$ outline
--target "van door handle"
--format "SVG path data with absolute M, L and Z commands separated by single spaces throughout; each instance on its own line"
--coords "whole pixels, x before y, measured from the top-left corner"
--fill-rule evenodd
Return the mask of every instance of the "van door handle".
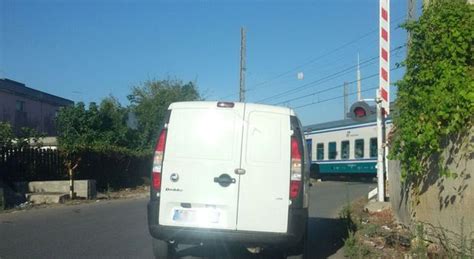
M 223 187 L 227 187 L 231 184 L 236 183 L 236 179 L 234 178 L 230 178 L 232 177 L 227 174 L 223 174 L 218 177 L 216 177 L 214 178 L 214 182 L 218 183 Z
M 245 169 L 239 168 L 238 168 L 234 170 L 234 173 L 238 175 L 242 175 L 246 173 Z

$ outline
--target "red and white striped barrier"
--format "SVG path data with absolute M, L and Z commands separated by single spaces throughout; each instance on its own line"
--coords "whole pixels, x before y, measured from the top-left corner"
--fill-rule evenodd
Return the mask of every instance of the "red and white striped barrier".
M 389 114 L 390 109 L 389 105 L 390 105 L 390 46 L 390 0 L 380 0 L 380 20 L 379 18 L 380 35 L 379 44 L 380 48 L 379 69 L 380 73 L 379 80 L 379 96 L 382 102 L 382 107 L 385 111 L 385 114 Z

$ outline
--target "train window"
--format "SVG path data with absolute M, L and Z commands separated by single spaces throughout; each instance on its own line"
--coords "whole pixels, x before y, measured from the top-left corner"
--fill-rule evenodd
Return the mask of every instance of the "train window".
M 324 143 L 318 143 L 317 146 L 317 160 L 324 160 Z
M 342 141 L 341 144 L 341 159 L 349 159 L 350 142 L 348 141 Z
M 370 141 L 370 157 L 372 158 L 377 157 L 378 146 L 377 145 L 377 138 L 371 138 Z
M 355 150 L 354 148 L 355 154 L 355 158 L 363 158 L 364 156 L 364 139 L 358 139 L 356 140 L 355 141 Z
M 337 155 L 336 146 L 336 142 L 329 142 L 328 147 L 329 151 L 328 149 L 328 159 L 334 160 L 334 158 L 335 160 Z
M 306 142 L 309 155 L 309 161 L 312 161 L 312 139 L 307 139 Z

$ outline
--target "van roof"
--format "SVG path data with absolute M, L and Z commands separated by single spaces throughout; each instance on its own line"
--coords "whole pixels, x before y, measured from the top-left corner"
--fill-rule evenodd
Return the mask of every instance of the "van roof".
M 218 101 L 191 101 L 189 102 L 177 102 L 170 104 L 169 108 L 168 109 L 170 110 L 180 108 L 200 108 L 217 107 L 217 105 Z M 285 114 L 285 113 L 291 116 L 296 116 L 294 110 L 286 107 L 277 106 L 260 104 L 250 103 L 245 103 L 247 107 L 251 107 L 253 109 L 272 112 L 276 112 Z M 235 103 L 240 103 L 238 102 L 232 102 Z

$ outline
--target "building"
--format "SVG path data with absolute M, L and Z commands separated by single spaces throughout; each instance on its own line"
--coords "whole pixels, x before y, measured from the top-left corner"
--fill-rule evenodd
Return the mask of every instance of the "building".
M 32 128 L 48 136 L 52 136 L 56 135 L 55 121 L 55 117 L 60 107 L 68 106 L 74 104 L 73 101 L 30 88 L 19 82 L 8 79 L 0 79 L 0 121 L 5 122 L 9 122 L 12 126 L 15 132 L 18 133 L 22 127 L 27 127 Z

